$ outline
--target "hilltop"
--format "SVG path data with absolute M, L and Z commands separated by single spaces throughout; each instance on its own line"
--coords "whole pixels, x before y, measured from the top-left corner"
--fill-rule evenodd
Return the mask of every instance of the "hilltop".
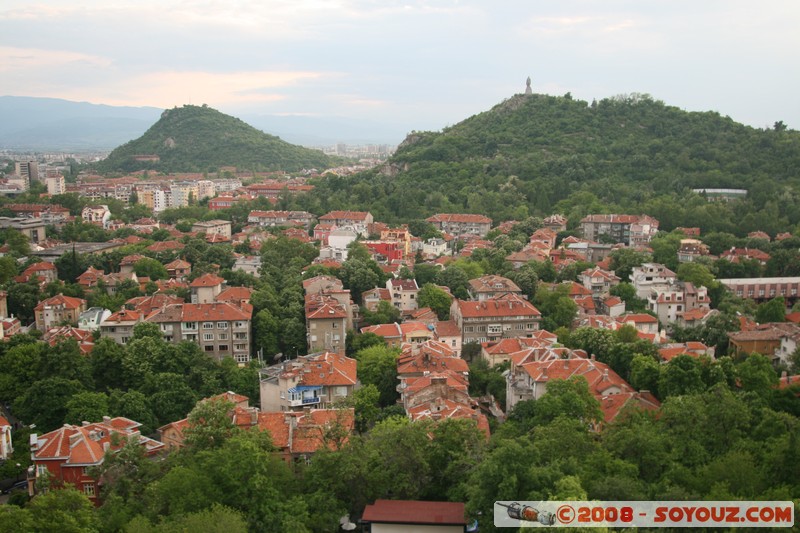
M 556 209 L 577 215 L 590 209 L 601 212 L 612 210 L 641 211 L 643 204 L 657 197 L 683 198 L 677 205 L 683 205 L 689 189 L 723 187 L 748 189 L 756 211 L 787 188 L 800 192 L 800 134 L 777 123 L 773 129 L 763 130 L 743 125 L 715 112 L 688 112 L 643 95 L 620 96 L 590 103 L 563 96 L 516 95 L 483 112 L 439 132 L 411 132 L 385 166 L 350 179 L 334 181 L 328 190 L 317 190 L 332 206 L 363 199 L 358 208 L 369 207 L 375 216 L 393 220 L 426 217 L 436 212 L 468 212 L 485 214 L 498 221 L 530 215 L 546 215 Z M 779 206 L 781 215 L 791 216 L 788 206 Z
M 333 164 L 333 160 L 319 151 L 290 144 L 277 137 L 258 130 L 239 119 L 222 113 L 206 106 L 185 106 L 164 111 L 159 120 L 140 137 L 113 150 L 107 159 L 96 165 L 99 172 L 128 172 L 145 169 L 167 172 L 215 170 L 226 165 L 249 170 L 280 170 L 293 171 L 305 168 L 327 168 Z

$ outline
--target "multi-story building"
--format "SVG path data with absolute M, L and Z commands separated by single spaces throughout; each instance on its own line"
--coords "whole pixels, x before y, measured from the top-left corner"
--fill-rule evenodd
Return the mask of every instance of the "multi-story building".
M 64 194 L 66 191 L 65 180 L 63 176 L 60 175 L 56 176 L 50 176 L 46 178 L 46 182 L 47 190 L 48 194 L 53 195 L 57 195 Z
M 581 228 L 584 238 L 593 241 L 598 241 L 601 236 L 605 236 L 614 242 L 632 246 L 646 245 L 658 231 L 659 222 L 653 218 L 646 215 L 620 215 L 616 214 L 602 215 L 596 214 L 588 216 L 581 220 Z
M 207 273 L 197 278 L 190 283 L 191 299 L 191 303 L 196 304 L 205 304 L 214 302 L 217 296 L 221 293 L 223 285 L 225 281 L 224 279 L 211 273 Z
M 363 237 L 368 237 L 368 226 L 374 222 L 372 214 L 368 212 L 350 211 L 332 211 L 318 218 L 321 223 L 327 223 L 335 225 L 338 228 L 349 228 Z
M 497 298 L 480 302 L 455 299 L 451 305 L 450 316 L 456 323 L 462 332 L 462 344 L 473 342 L 478 343 L 498 340 L 505 337 L 531 337 L 539 327 L 541 313 L 529 302 L 516 295 L 508 294 Z
M 482 215 L 468 214 L 437 214 L 425 220 L 432 224 L 438 229 L 443 232 L 458 236 L 461 235 L 477 235 L 484 238 L 491 228 L 492 220 Z
M 211 198 L 215 196 L 216 192 L 216 187 L 214 182 L 209 180 L 201 180 L 197 182 L 197 186 L 198 200 L 201 200 L 205 198 Z
M 240 308 L 232 304 L 231 303 L 175 304 L 167 306 L 147 317 L 145 321 L 158 324 L 164 337 L 168 342 L 177 343 L 185 340 L 199 344 L 204 353 L 220 361 L 226 357 L 232 357 L 237 363 L 244 364 L 250 362 L 251 319 L 252 307 Z
M 346 399 L 352 395 L 357 385 L 356 361 L 341 354 L 325 352 L 301 357 L 262 370 L 260 382 L 261 411 L 294 411 L 301 410 L 305 407 L 334 407 L 337 401 Z
M 123 417 L 103 417 L 103 421 L 94 423 L 85 422 L 80 426 L 68 424 L 43 435 L 32 434 L 30 438 L 32 466 L 28 469 L 29 495 L 39 490 L 38 480 L 48 477 L 50 483 L 56 486 L 71 485 L 88 497 L 96 505 L 100 505 L 98 480 L 90 475 L 91 469 L 103 464 L 106 454 L 115 452 L 129 442 L 134 442 L 142 447 L 146 456 L 153 456 L 164 450 L 164 445 L 160 442 L 141 435 L 139 428 L 142 424 Z
M 598 299 L 606 298 L 610 293 L 611 288 L 619 284 L 621 279 L 612 272 L 604 270 L 598 267 L 594 267 L 583 271 L 578 277 L 585 288 L 591 291 L 593 298 Z
M 144 320 L 144 313 L 137 310 L 124 309 L 112 314 L 100 324 L 100 333 L 101 337 L 107 337 L 112 339 L 118 344 L 124 345 L 128 343 L 133 336 L 133 331 L 136 325 Z
M 248 223 L 258 225 L 264 227 L 289 226 L 299 226 L 309 230 L 314 219 L 314 215 L 304 211 L 262 211 L 254 210 L 249 213 L 248 218 Z
M 386 287 L 390 292 L 392 304 L 403 313 L 407 313 L 418 309 L 417 298 L 419 288 L 415 279 L 391 278 L 386 283 Z
M 798 293 L 800 293 L 800 277 L 777 277 L 773 278 L 742 278 L 720 279 L 718 281 L 738 297 L 755 300 L 756 302 L 761 303 L 779 296 L 783 297 L 789 307 L 793 305 L 798 299 Z
M 20 218 L 0 217 L 0 228 L 4 229 L 8 228 L 12 228 L 19 231 L 28 238 L 30 242 L 35 244 L 46 240 L 46 223 L 40 218 Z
M 99 205 L 97 206 L 86 206 L 82 211 L 82 218 L 85 222 L 107 228 L 111 217 L 110 211 L 107 205 Z
M 224 220 L 211 220 L 207 221 L 195 222 L 192 226 L 192 231 L 206 234 L 207 235 L 220 235 L 230 240 L 231 236 L 231 230 L 232 226 L 230 221 Z
M 87 310 L 87 303 L 84 299 L 66 296 L 60 294 L 40 302 L 34 309 L 36 329 L 45 332 L 52 328 L 59 326 L 63 324 L 77 325 L 80 314 Z
M 328 351 L 344 353 L 348 324 L 349 314 L 347 309 L 335 298 L 322 294 L 310 294 L 306 296 L 305 312 L 307 331 L 308 348 L 309 352 Z
M 15 174 L 20 176 L 30 184 L 37 181 L 40 181 L 38 161 L 17 161 L 15 164 Z
M 554 214 L 543 219 L 543 226 L 557 233 L 561 232 L 566 231 L 567 227 L 568 219 L 560 214 Z
M 633 268 L 630 276 L 630 280 L 636 290 L 637 297 L 645 300 L 649 299 L 652 292 L 657 292 L 669 290 L 677 280 L 677 275 L 672 271 L 663 265 L 656 263 L 645 263 L 640 266 Z
M 692 262 L 701 257 L 709 255 L 709 248 L 698 239 L 690 239 L 681 239 L 679 248 L 677 252 L 678 261 L 682 263 L 685 262 Z

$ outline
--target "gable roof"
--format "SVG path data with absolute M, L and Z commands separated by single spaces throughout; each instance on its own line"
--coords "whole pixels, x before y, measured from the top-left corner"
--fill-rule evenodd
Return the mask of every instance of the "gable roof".
M 508 294 L 498 298 L 490 299 L 479 302 L 457 300 L 457 304 L 460 310 L 462 317 L 467 318 L 494 317 L 513 317 L 530 316 L 539 317 L 541 314 L 538 309 L 529 302 L 513 294 Z
M 211 273 L 206 273 L 197 278 L 190 283 L 190 287 L 212 287 L 222 285 L 225 281 L 224 279 Z
M 367 505 L 361 519 L 366 522 L 410 524 L 451 525 L 463 526 L 467 524 L 465 517 L 465 504 L 458 502 L 443 502 L 396 500 L 378 500 L 373 504 Z

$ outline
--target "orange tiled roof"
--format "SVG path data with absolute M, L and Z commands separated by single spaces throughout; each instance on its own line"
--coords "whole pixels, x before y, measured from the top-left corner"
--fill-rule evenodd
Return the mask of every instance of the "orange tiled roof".
M 206 273 L 197 278 L 190 283 L 190 287 L 212 287 L 223 284 L 226 281 L 220 277 L 210 273 Z
M 472 214 L 436 214 L 426 219 L 427 222 L 461 223 L 474 223 L 491 224 L 493 220 L 482 215 Z
M 45 306 L 54 306 L 58 305 L 62 306 L 66 309 L 74 310 L 86 305 L 86 300 L 79 298 L 65 296 L 62 294 L 57 295 L 42 301 L 35 307 L 35 310 L 43 310 Z
M 509 294 L 499 298 L 491 299 L 480 302 L 464 301 L 458 299 L 458 304 L 461 314 L 464 318 L 494 317 L 509 317 L 530 316 L 539 317 L 541 314 L 538 309 L 529 302 L 513 294 Z

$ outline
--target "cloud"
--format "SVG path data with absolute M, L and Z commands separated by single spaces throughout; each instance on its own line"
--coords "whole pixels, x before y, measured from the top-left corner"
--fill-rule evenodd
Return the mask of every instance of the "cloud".
M 54 50 L 0 46 L 0 73 L 10 73 L 16 71 L 22 71 L 74 64 L 96 67 L 108 67 L 113 63 L 110 59 L 100 56 L 64 50 Z

